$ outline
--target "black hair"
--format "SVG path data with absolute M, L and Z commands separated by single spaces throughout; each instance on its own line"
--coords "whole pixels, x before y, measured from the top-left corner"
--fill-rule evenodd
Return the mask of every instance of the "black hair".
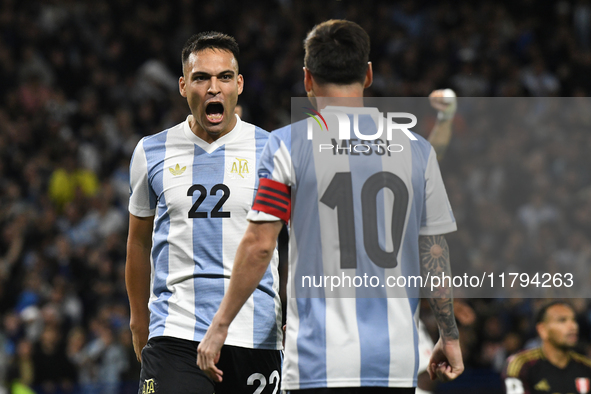
M 543 322 L 546 318 L 546 316 L 548 309 L 554 306 L 559 305 L 563 305 L 569 308 L 574 311 L 574 307 L 569 303 L 565 301 L 560 300 L 556 300 L 546 304 L 539 309 L 536 315 L 536 324 Z
M 239 47 L 234 37 L 223 33 L 213 31 L 209 31 L 196 34 L 190 37 L 186 42 L 182 50 L 182 63 L 183 66 L 191 54 L 206 49 L 213 49 L 226 50 L 232 53 L 238 63 Z
M 315 26 L 308 34 L 304 42 L 305 56 L 304 63 L 318 83 L 350 84 L 356 82 L 364 82 L 369 60 L 370 38 L 363 28 L 354 22 L 343 20 L 329 20 Z

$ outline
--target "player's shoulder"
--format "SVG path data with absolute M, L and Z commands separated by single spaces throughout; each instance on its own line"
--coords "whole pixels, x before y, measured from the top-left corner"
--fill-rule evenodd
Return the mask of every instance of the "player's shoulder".
M 293 131 L 297 131 L 301 127 L 300 123 L 304 124 L 305 120 L 298 122 L 281 127 L 272 131 L 271 134 L 274 138 L 278 138 L 283 140 L 292 138 L 292 133 Z
M 258 126 L 251 123 L 245 121 L 241 119 L 242 125 L 243 130 L 249 129 L 253 130 L 254 134 L 254 138 L 258 140 L 262 140 L 266 141 L 269 137 L 270 133 L 266 130 Z
M 569 353 L 572 360 L 578 363 L 583 365 L 588 368 L 591 369 L 591 358 L 589 358 L 583 355 L 573 351 Z
M 522 370 L 524 366 L 533 363 L 537 362 L 539 360 L 543 359 L 541 348 L 535 348 L 531 349 L 525 350 L 511 356 L 507 359 L 506 368 L 506 377 L 519 377 Z
M 409 130 L 411 134 L 415 137 L 417 142 L 422 145 L 426 145 L 431 146 L 430 142 L 425 138 L 421 135 L 413 131 Z
M 148 145 L 153 147 L 156 146 L 160 146 L 166 144 L 169 134 L 181 133 L 183 126 L 184 122 L 181 123 L 151 135 L 145 136 L 138 142 L 138 146 L 146 147 Z
M 274 130 L 270 134 L 267 146 L 271 152 L 275 152 L 282 147 L 286 148 L 288 152 L 291 152 L 292 140 L 292 133 L 294 124 L 290 124 Z
M 282 142 L 286 147 L 290 148 L 293 140 L 298 138 L 303 139 L 307 138 L 307 134 L 306 119 L 299 121 L 285 126 L 272 131 L 270 136 L 270 140 L 273 140 L 275 144 L 279 145 Z
M 411 131 L 411 133 L 417 140 L 411 140 L 411 147 L 415 149 L 416 151 L 420 152 L 425 160 L 428 160 L 430 154 L 433 148 L 429 141 L 419 134 Z

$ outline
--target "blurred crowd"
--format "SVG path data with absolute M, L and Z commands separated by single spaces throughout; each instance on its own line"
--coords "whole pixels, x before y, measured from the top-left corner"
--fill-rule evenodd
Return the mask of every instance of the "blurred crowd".
M 219 30 L 235 36 L 241 48 L 240 69 L 246 80 L 240 102 L 246 120 L 269 130 L 290 123 L 290 97 L 304 96 L 302 39 L 314 24 L 333 17 L 356 21 L 370 33 L 375 81 L 368 96 L 426 96 L 435 88 L 452 87 L 459 96 L 587 96 L 591 90 L 591 4 L 588 0 L 436 1 L 318 1 L 267 0 L 254 3 L 223 0 L 213 2 L 114 0 L 2 0 L 0 10 L 0 393 L 136 393 L 140 367 L 134 356 L 128 327 L 129 314 L 124 281 L 129 161 L 135 145 L 143 136 L 153 134 L 184 120 L 190 110 L 178 91 L 181 49 L 188 36 L 203 30 Z M 558 120 L 533 114 L 527 127 L 509 123 L 499 130 L 474 126 L 478 120 L 458 111 L 452 143 L 440 166 L 460 230 L 448 237 L 452 259 L 478 267 L 493 265 L 515 271 L 522 261 L 539 262 L 548 267 L 585 267 L 591 263 L 590 119 L 589 101 L 570 130 L 544 126 Z M 499 371 L 506 355 L 536 343 L 532 316 L 539 300 L 513 299 L 468 300 L 459 317 L 467 366 Z M 581 352 L 589 352 L 591 309 L 586 300 L 574 300 L 581 328 Z M 433 327 L 427 310 L 424 319 Z

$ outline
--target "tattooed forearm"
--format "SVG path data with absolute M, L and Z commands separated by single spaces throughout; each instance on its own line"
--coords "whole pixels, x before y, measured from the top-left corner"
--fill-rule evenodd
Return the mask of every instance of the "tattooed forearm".
M 420 236 L 419 243 L 421 266 L 421 275 L 425 281 L 428 276 L 432 277 L 442 275 L 451 276 L 451 272 L 449 254 L 449 249 L 445 238 L 441 235 L 434 236 Z M 454 315 L 452 287 L 445 287 L 446 283 L 442 283 L 440 287 L 435 287 L 432 291 L 430 286 L 425 288 L 427 297 L 438 324 L 441 337 L 445 340 L 460 338 Z

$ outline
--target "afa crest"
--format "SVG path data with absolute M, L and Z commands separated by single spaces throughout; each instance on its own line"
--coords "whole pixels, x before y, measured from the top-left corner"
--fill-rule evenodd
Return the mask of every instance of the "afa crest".
M 150 379 L 148 379 L 144 380 L 144 382 L 142 386 L 142 394 L 153 394 L 157 393 L 157 384 L 154 378 Z
M 228 174 L 231 179 L 247 179 L 253 176 L 251 170 L 249 160 L 241 158 L 236 158 L 230 162 L 231 163 L 226 165 L 226 169 Z

